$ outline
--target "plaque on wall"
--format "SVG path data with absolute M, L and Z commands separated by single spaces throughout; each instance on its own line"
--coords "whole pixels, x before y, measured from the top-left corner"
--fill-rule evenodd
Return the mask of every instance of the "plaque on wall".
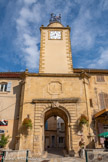
M 58 81 L 53 81 L 49 83 L 48 88 L 48 92 L 51 94 L 58 94 L 62 93 L 62 84 Z

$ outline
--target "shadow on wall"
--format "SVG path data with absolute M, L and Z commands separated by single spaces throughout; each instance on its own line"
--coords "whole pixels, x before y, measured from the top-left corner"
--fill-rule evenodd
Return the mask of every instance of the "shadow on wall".
M 16 135 L 17 137 L 18 131 L 18 125 L 19 115 L 20 105 L 21 91 L 21 83 L 20 85 L 21 82 L 18 83 L 20 84 L 14 87 L 13 88 L 13 94 L 16 94 L 16 99 L 15 108 L 14 117 L 13 126 L 12 139 L 9 144 L 9 149 L 15 149 L 15 145 L 17 142 Z

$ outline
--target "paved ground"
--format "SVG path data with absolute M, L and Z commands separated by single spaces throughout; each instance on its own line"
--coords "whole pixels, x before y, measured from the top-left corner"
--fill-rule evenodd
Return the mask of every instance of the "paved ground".
M 47 153 L 47 158 L 32 158 L 27 161 L 29 162 L 85 162 L 85 160 L 80 158 L 70 157 L 64 157 L 64 150 L 59 148 L 55 148 L 53 149 L 49 149 L 47 150 L 48 154 Z M 4 162 L 26 162 L 26 160 L 25 160 L 19 159 L 21 160 L 4 160 Z
M 47 153 L 47 158 L 60 158 L 64 157 L 64 154 L 63 149 L 57 148 L 51 148 L 50 150 L 50 148 L 46 150 L 48 154 Z
M 45 159 L 39 158 L 31 160 L 28 160 L 28 162 L 85 162 L 85 160 L 83 159 L 77 158 L 65 157 L 63 158 L 53 158 L 49 159 L 47 158 Z M 6 162 L 26 162 L 26 160 L 19 160 L 15 161 L 17 160 L 11 161 L 13 160 L 9 161 L 11 160 L 7 161 L 3 161 Z

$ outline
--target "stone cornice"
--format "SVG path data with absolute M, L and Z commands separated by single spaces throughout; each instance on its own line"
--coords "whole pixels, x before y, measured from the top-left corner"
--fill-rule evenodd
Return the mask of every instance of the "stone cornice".
M 70 74 L 63 74 L 49 73 L 25 73 L 27 72 L 23 73 L 24 75 L 30 77 L 28 76 L 33 77 L 81 77 L 81 74 L 73 73 L 75 74 L 68 73 Z
M 41 98 L 43 99 L 39 98 L 41 99 L 34 99 L 33 98 L 32 103 L 50 103 L 54 102 L 65 103 L 76 103 L 81 100 L 79 99 L 81 98 L 77 98 L 73 97 L 74 98 L 64 98 L 58 99 L 60 98 L 52 99 L 47 99 Z
M 74 69 L 76 68 L 73 69 L 74 73 L 81 73 L 83 71 L 87 73 L 97 74 L 101 73 L 102 74 L 108 74 L 108 69 Z
M 70 30 L 72 29 L 68 26 L 69 27 L 52 27 L 46 26 L 48 27 L 41 26 L 40 28 L 40 32 L 42 29 L 61 29 L 59 30 L 66 29 Z

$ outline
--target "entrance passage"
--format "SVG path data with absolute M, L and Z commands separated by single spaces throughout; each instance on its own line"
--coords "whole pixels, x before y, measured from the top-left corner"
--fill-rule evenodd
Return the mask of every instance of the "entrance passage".
M 56 147 L 60 148 L 64 148 L 66 147 L 65 144 L 65 124 L 63 119 L 58 116 L 53 116 L 51 117 L 46 121 L 45 126 L 45 149 L 52 148 L 58 148 Z
M 62 110 L 57 108 L 53 108 L 49 110 L 45 113 L 44 123 L 45 127 L 43 128 L 45 128 L 44 133 L 44 149 L 48 151 L 49 153 L 53 153 L 53 151 L 55 155 L 56 150 L 59 150 L 60 154 L 64 154 L 62 153 L 61 153 L 63 149 L 66 149 L 68 151 L 69 146 L 68 123 L 68 119 L 67 114 Z

